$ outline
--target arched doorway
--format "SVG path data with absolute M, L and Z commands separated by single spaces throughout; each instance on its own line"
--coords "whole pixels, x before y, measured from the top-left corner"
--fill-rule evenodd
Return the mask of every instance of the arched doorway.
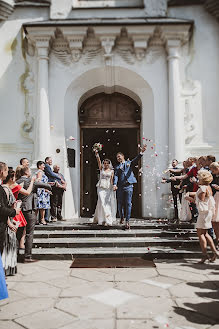
M 102 159 L 109 158 L 115 166 L 116 162 L 116 153 L 120 151 L 124 153 L 126 158 L 134 158 L 138 152 L 138 145 L 140 141 L 141 108 L 133 99 L 128 96 L 121 93 L 115 93 L 111 94 L 99 93 L 85 100 L 82 104 L 79 110 L 80 138 L 81 142 L 80 147 L 81 156 L 80 163 L 81 190 L 80 197 L 80 215 L 83 217 L 91 217 L 94 213 L 97 199 L 96 188 L 96 184 L 98 180 L 98 170 L 95 156 L 92 151 L 92 146 L 98 141 L 104 145 L 103 150 L 100 155 Z M 141 218 L 141 199 L 139 195 L 141 192 L 141 186 L 139 171 L 141 164 L 135 168 L 135 174 L 138 180 L 134 188 L 132 217 Z

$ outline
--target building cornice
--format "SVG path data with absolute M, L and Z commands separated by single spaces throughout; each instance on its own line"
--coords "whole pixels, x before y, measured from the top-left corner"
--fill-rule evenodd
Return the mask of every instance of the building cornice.
M 51 0 L 41 0 L 37 1 L 33 0 L 26 0 L 28 1 L 22 0 L 16 0 L 15 3 L 15 7 L 50 7 L 51 3 Z
M 55 26 L 53 27 L 62 26 L 117 26 L 122 26 L 129 25 L 127 26 L 136 25 L 142 26 L 147 25 L 186 25 L 193 26 L 194 22 L 193 20 L 189 20 L 170 18 L 146 18 L 142 17 L 137 19 L 128 19 L 130 18 L 124 19 L 85 19 L 63 20 L 53 20 L 33 22 L 27 23 L 23 25 L 25 32 L 28 27 L 48 27 Z

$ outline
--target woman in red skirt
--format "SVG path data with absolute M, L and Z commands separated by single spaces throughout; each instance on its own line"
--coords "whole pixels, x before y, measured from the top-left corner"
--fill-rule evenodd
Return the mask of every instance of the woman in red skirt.
M 31 183 L 27 190 L 23 188 L 23 186 L 16 183 L 15 178 L 15 172 L 13 168 L 9 168 L 8 176 L 7 177 L 3 182 L 3 183 L 5 187 L 10 189 L 12 192 L 16 200 L 18 199 L 18 195 L 21 194 L 29 196 L 32 191 L 34 182 L 36 178 L 32 177 Z M 14 225 L 18 227 L 17 232 L 17 237 L 19 241 L 19 245 L 20 249 L 25 249 L 25 240 L 26 230 L 25 228 L 27 224 L 26 220 L 21 210 L 20 213 L 13 218 L 14 221 L 17 222 L 17 225 Z

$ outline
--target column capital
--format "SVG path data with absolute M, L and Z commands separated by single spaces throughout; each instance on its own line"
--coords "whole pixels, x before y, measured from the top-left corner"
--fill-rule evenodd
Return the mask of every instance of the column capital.
M 48 60 L 49 59 L 48 54 L 49 56 L 49 52 L 50 42 L 51 36 L 38 36 L 36 37 L 35 38 L 35 44 L 37 51 L 38 59 L 44 59 Z
M 180 57 L 179 52 L 182 42 L 181 44 L 181 40 L 177 39 L 168 39 L 166 43 L 166 48 L 168 55 L 167 59 L 169 60 L 172 59 L 178 59 Z

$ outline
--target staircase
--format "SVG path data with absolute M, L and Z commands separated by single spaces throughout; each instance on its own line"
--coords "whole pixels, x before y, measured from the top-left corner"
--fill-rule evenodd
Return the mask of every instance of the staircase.
M 112 257 L 143 256 L 148 259 L 161 258 L 166 259 L 170 258 L 174 259 L 181 258 L 198 258 L 201 254 L 199 244 L 193 224 L 186 223 L 178 225 L 169 223 L 166 219 L 161 221 L 153 220 L 131 220 L 131 230 L 122 230 L 121 225 L 116 225 L 110 228 L 100 228 L 99 226 L 90 224 L 86 221 L 79 223 L 60 222 L 53 224 L 49 224 L 46 226 L 36 226 L 34 237 L 33 256 L 39 259 L 70 259 L 78 257 Z

